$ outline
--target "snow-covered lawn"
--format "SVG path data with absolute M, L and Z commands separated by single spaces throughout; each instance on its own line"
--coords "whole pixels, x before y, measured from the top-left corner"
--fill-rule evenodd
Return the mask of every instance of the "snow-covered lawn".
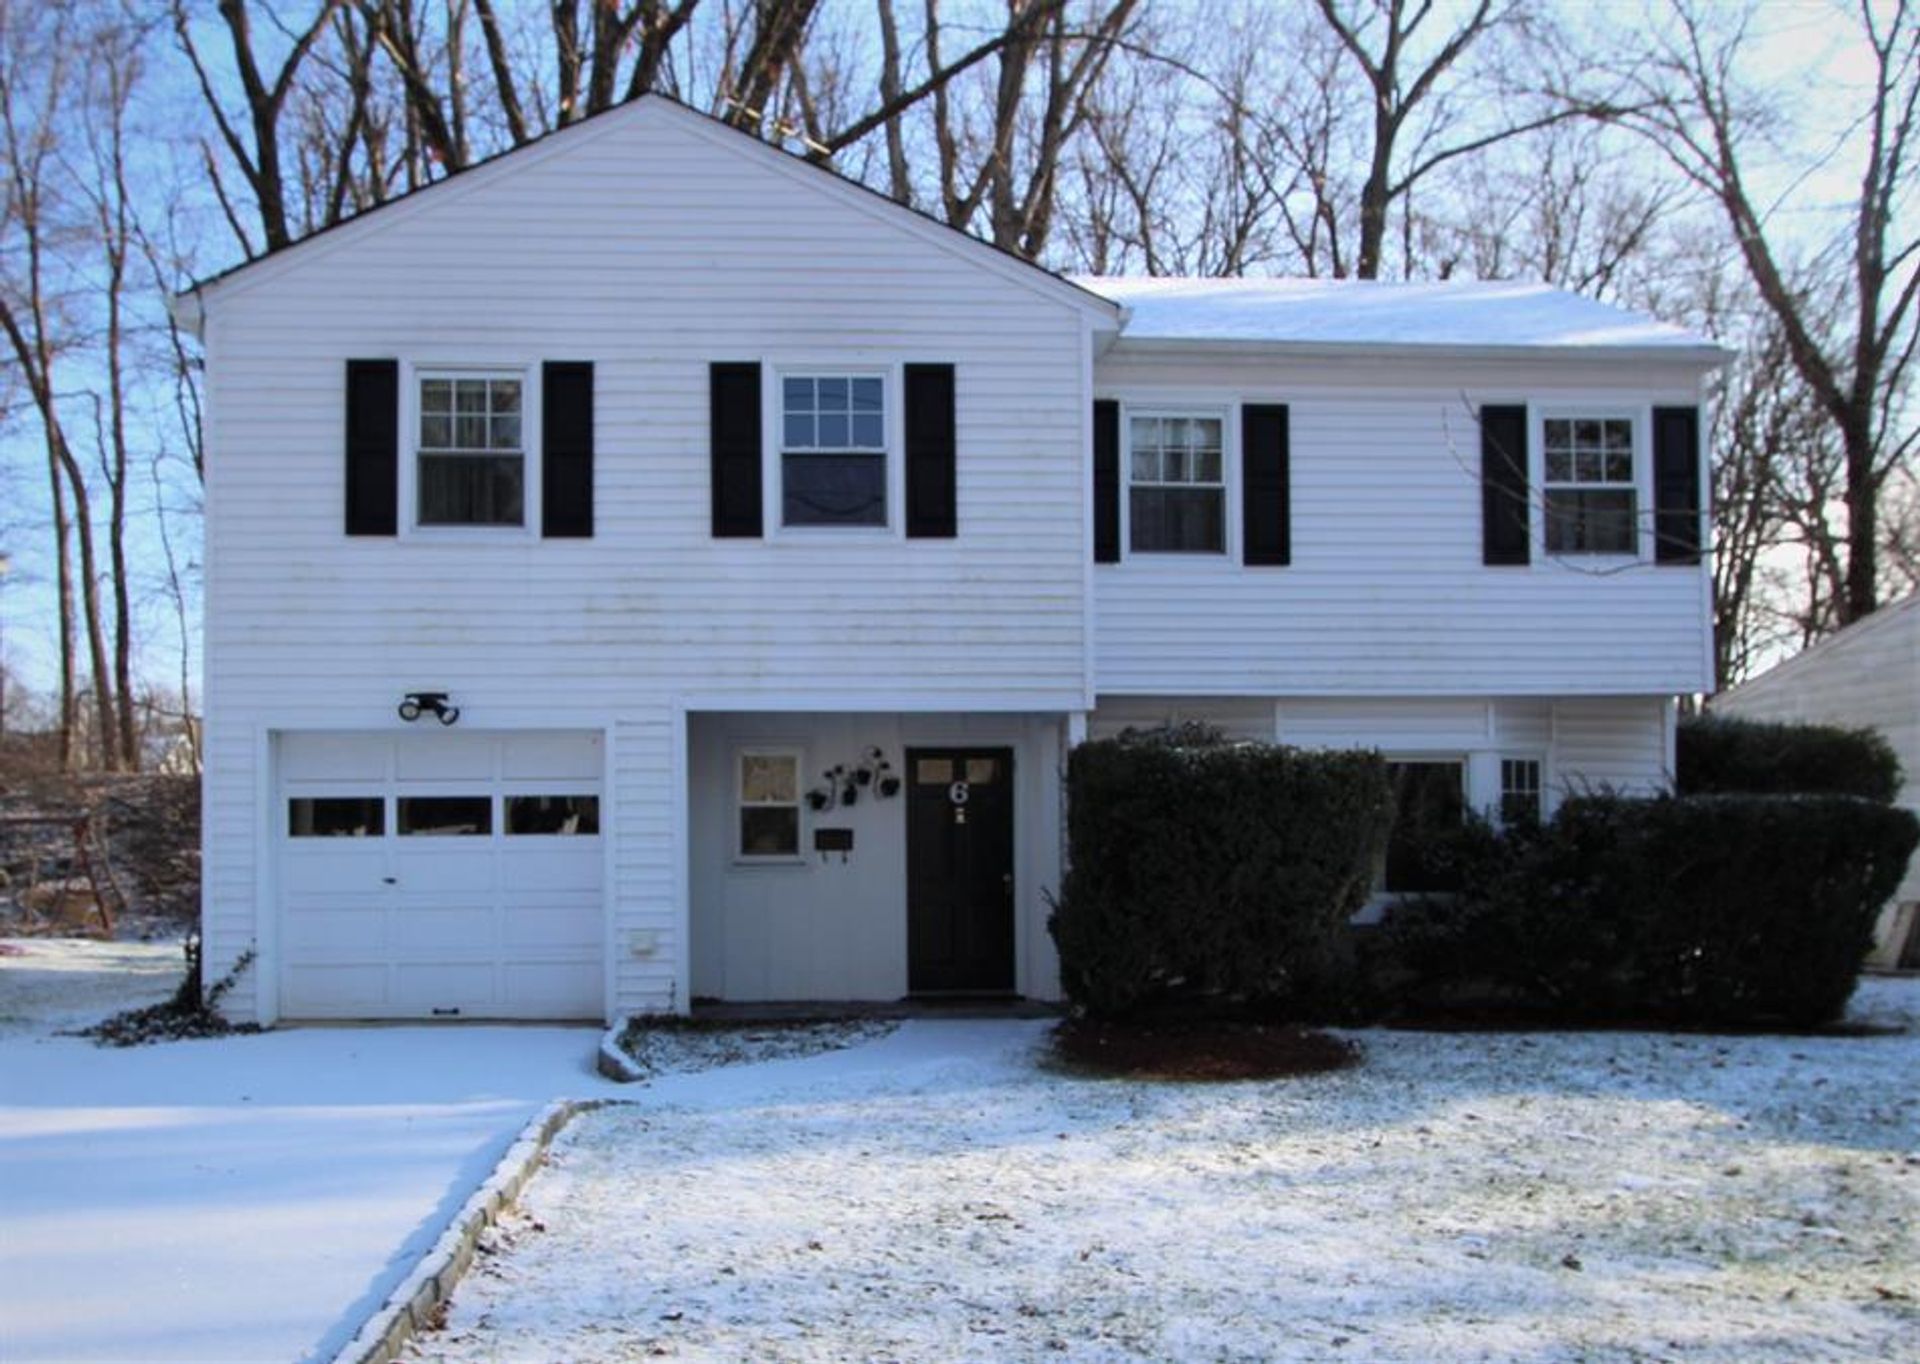
M 158 1003 L 174 994 L 185 970 L 182 946 L 179 941 L 135 942 L 27 938 L 0 940 L 0 1038 L 84 1026 L 121 1010 Z
M 1360 1070 L 1280 1083 L 1192 1086 L 1096 1081 L 1036 1067 L 1044 1022 L 913 1022 L 870 1046 L 813 1059 L 662 1080 L 634 1106 L 590 1114 L 568 1130 L 495 1247 L 458 1291 L 446 1330 L 417 1343 L 419 1357 L 450 1360 L 835 1359 L 1875 1360 L 1920 1359 L 1920 981 L 1867 982 L 1857 1012 L 1909 1025 L 1905 1036 L 1807 1039 L 1604 1034 L 1456 1035 L 1366 1032 Z

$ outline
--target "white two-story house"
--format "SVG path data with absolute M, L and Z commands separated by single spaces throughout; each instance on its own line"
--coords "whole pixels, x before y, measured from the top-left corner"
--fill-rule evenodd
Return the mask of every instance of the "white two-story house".
M 1241 737 L 1382 750 L 1404 801 L 1434 809 L 1548 807 L 1567 790 L 1667 784 L 1676 696 L 1710 685 L 1709 578 L 1702 554 L 1701 379 L 1721 355 L 1686 333 L 1537 286 L 1061 279 L 660 97 L 644 97 L 201 285 L 176 301 L 207 351 L 205 938 L 210 979 L 252 953 L 228 1006 L 245 1018 L 598 1018 L 717 1000 L 869 1000 L 958 993 L 1057 995 L 1047 912 L 1062 862 L 1062 766 L 1071 744 L 1133 726 L 1205 720 Z

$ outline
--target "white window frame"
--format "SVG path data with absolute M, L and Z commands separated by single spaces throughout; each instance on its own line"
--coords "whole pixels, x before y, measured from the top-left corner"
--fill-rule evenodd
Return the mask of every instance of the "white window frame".
M 1532 763 L 1537 770 L 1538 784 L 1535 793 L 1537 801 L 1537 817 L 1544 822 L 1548 817 L 1548 766 L 1545 754 L 1537 752 L 1502 752 L 1497 755 L 1497 786 L 1494 793 L 1493 814 L 1496 822 L 1503 826 L 1507 824 L 1505 804 L 1508 793 L 1505 768 L 1507 763 Z
M 742 866 L 806 866 L 807 800 L 805 751 L 797 745 L 772 743 L 737 746 L 732 752 L 732 776 L 729 815 L 730 826 L 729 841 L 733 863 Z M 796 812 L 796 848 L 792 854 L 749 854 L 742 846 L 741 812 L 749 806 L 744 794 L 744 764 L 749 757 L 775 757 L 792 759 L 795 771 L 795 798 L 792 805 Z M 754 802 L 752 808 L 787 808 L 787 802 Z
M 540 538 L 543 511 L 541 499 L 542 479 L 540 366 L 513 362 L 487 363 L 469 360 L 442 362 L 412 361 L 403 363 L 399 410 L 401 450 L 398 486 L 400 532 L 406 538 L 424 540 L 528 540 Z M 523 488 L 523 522 L 516 525 L 470 525 L 423 523 L 419 516 L 421 384 L 428 379 L 476 379 L 516 379 L 521 385 Z
M 810 541 L 822 537 L 903 539 L 904 513 L 904 428 L 902 367 L 897 364 L 877 364 L 870 359 L 843 361 L 827 356 L 763 360 L 762 369 L 771 381 L 762 386 L 762 487 L 767 539 Z M 882 525 L 788 525 L 784 519 L 784 386 L 786 378 L 879 378 L 882 385 L 882 420 L 884 449 L 878 453 L 884 458 L 886 520 Z
M 1536 548 L 1542 560 L 1566 560 L 1578 564 L 1631 562 L 1650 556 L 1649 511 L 1651 507 L 1651 482 L 1647 411 L 1600 404 L 1559 403 L 1539 408 L 1531 430 L 1533 487 L 1537 489 L 1538 528 L 1535 534 Z M 1546 427 L 1549 421 L 1625 421 L 1630 429 L 1632 476 L 1627 482 L 1550 482 L 1547 477 Z M 1632 491 L 1634 496 L 1633 519 L 1633 549 L 1626 551 L 1553 550 L 1548 548 L 1549 487 L 1573 491 Z
M 1119 501 L 1122 559 L 1139 558 L 1159 563 L 1172 562 L 1214 563 L 1223 560 L 1238 562 L 1238 490 L 1234 472 L 1239 462 L 1238 405 L 1172 402 L 1121 403 L 1119 451 Z M 1134 550 L 1131 513 L 1133 482 L 1132 424 L 1135 418 L 1218 419 L 1221 423 L 1221 490 L 1223 525 L 1222 544 L 1220 550 Z M 1204 484 L 1150 484 L 1154 487 L 1208 487 Z

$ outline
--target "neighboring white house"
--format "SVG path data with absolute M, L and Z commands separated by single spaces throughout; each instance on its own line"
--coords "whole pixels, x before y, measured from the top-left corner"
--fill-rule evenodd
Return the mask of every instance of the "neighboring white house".
M 953 992 L 1059 993 L 1046 901 L 1060 879 L 1063 754 L 1082 737 L 1188 718 L 1287 743 L 1383 749 L 1408 801 L 1512 809 L 1593 785 L 1652 791 L 1669 782 L 1675 694 L 1704 691 L 1712 673 L 1698 404 L 1718 351 L 1683 332 L 1535 285 L 1063 280 L 658 96 L 587 120 L 198 287 L 177 302 L 207 348 L 205 935 L 213 977 L 253 950 L 230 1007 L 249 1018 L 584 1017 L 687 1008 L 694 999 L 880 999 Z
M 1826 638 L 1762 674 L 1711 699 L 1710 707 L 1714 712 L 1767 721 L 1828 724 L 1877 730 L 1893 748 L 1906 775 L 1898 803 L 1920 815 L 1920 593 L 1885 607 Z M 1916 857 L 1878 924 L 1872 964 L 1892 968 L 1920 949 L 1920 857 Z

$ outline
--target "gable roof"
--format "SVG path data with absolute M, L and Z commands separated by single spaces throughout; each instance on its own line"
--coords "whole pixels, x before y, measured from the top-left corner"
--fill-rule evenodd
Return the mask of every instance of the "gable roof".
M 1792 681 L 1800 674 L 1816 667 L 1834 653 L 1849 650 L 1862 641 L 1902 630 L 1920 630 L 1920 591 L 1881 608 L 1808 646 L 1799 653 L 1713 697 L 1709 705 Z
M 171 300 L 177 318 L 197 328 L 205 298 L 244 277 L 262 278 L 267 268 L 310 256 L 396 222 L 423 206 L 442 204 L 524 166 L 577 145 L 658 109 L 664 117 L 681 119 L 684 128 L 735 154 L 761 158 L 764 166 L 835 196 L 873 217 L 891 221 L 941 248 L 1093 314 L 1111 328 L 1124 312 L 1121 306 L 1051 270 L 838 173 L 659 92 L 646 93 L 488 156 L 455 173 L 385 201 L 263 254 L 191 283 Z
M 1501 281 L 1392 282 L 1295 278 L 1147 278 L 1082 276 L 1076 281 L 1129 309 L 1121 343 L 1131 346 L 1231 346 L 1323 351 L 1353 350 L 1530 353 L 1571 357 L 1633 356 L 1720 363 L 1727 353 L 1686 330 L 1545 284 Z

